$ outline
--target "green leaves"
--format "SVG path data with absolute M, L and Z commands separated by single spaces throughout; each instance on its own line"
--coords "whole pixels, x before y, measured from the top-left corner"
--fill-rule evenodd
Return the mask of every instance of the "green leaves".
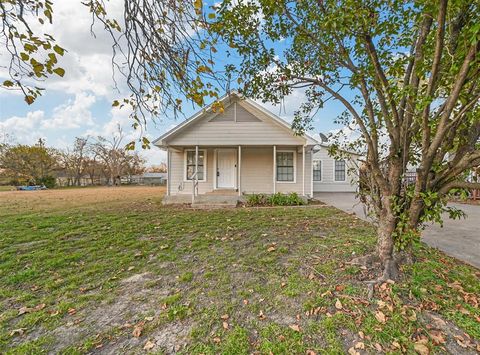
M 9 80 L 5 80 L 2 84 L 4 86 L 8 88 L 9 87 L 13 87 L 14 85 L 14 83 L 13 82 Z
M 58 67 L 58 68 L 53 69 L 53 72 L 58 75 L 58 76 L 63 77 L 65 73 L 65 70 L 62 68 Z
M 58 54 L 62 56 L 64 55 L 65 50 L 61 47 L 57 45 L 56 44 L 53 48 L 54 51 Z

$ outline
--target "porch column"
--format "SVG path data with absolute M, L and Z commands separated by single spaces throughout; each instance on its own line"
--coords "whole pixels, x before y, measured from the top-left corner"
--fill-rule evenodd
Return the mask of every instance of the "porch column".
M 305 146 L 302 146 L 302 193 L 304 197 L 305 195 Z
M 276 145 L 274 145 L 273 148 L 273 192 L 275 195 L 276 191 Z
M 310 195 L 313 199 L 313 149 L 311 149 L 310 152 L 310 179 L 311 179 L 310 184 L 311 186 L 310 190 L 311 194 Z
M 170 158 L 170 150 L 171 149 L 167 148 L 167 187 L 167 196 L 170 196 L 170 163 L 171 165 Z
M 238 195 L 240 196 L 242 195 L 241 188 L 241 147 L 239 144 L 238 149 L 238 155 L 237 172 L 238 176 L 237 181 Z

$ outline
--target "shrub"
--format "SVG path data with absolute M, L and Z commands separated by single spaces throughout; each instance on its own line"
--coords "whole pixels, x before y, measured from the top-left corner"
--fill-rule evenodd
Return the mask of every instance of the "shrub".
M 276 193 L 270 196 L 269 196 L 267 200 L 268 204 L 276 206 L 285 206 L 300 205 L 304 205 L 305 201 L 296 193 L 285 194 L 281 193 Z
M 264 205 L 279 206 L 283 206 L 304 205 L 305 201 L 296 193 L 285 194 L 281 193 L 275 193 L 275 194 L 268 196 L 264 194 L 252 194 L 247 196 L 247 204 L 251 206 L 260 206 Z
M 256 206 L 263 205 L 267 204 L 267 196 L 264 194 L 249 194 L 251 195 L 247 195 L 247 204 L 252 206 Z
M 45 185 L 45 187 L 50 188 L 54 188 L 55 186 L 56 180 L 54 176 L 47 175 L 49 176 L 45 176 L 36 180 L 36 184 L 39 185 Z

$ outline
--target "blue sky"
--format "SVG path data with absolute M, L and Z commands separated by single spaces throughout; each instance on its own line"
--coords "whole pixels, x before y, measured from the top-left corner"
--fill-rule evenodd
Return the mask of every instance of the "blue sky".
M 116 129 L 116 125 L 120 124 L 127 135 L 125 143 L 129 140 L 138 137 L 139 132 L 133 131 L 127 112 L 111 107 L 111 103 L 114 99 L 126 97 L 127 91 L 117 92 L 113 85 L 111 63 L 111 40 L 100 28 L 96 28 L 96 38 L 92 37 L 89 30 L 91 19 L 85 7 L 78 0 L 54 1 L 54 23 L 43 30 L 54 35 L 58 43 L 68 51 L 60 63 L 66 70 L 65 78 L 52 78 L 40 84 L 47 89 L 43 96 L 30 106 L 26 104 L 19 93 L 0 89 L 0 140 L 5 133 L 13 136 L 15 142 L 28 144 L 32 144 L 40 138 L 46 139 L 47 144 L 59 148 L 64 148 L 72 143 L 76 136 L 110 136 Z M 333 123 L 334 119 L 343 109 L 338 103 L 329 102 L 327 106 L 318 113 L 315 122 L 315 132 L 327 132 L 340 127 Z M 292 118 L 294 112 L 305 98 L 301 90 L 286 98 L 282 108 L 268 104 L 262 104 L 269 110 L 287 120 Z M 168 116 L 162 116 L 148 121 L 146 135 L 152 140 L 180 122 L 182 118 L 175 119 Z M 149 165 L 159 164 L 165 160 L 165 152 L 153 147 L 149 150 L 141 152 Z M 198 109 L 186 104 L 184 110 L 186 118 Z M 121 10 L 121 1 L 112 1 L 112 13 Z M 6 79 L 6 72 L 0 68 L 0 81 Z M 5 62 L 5 56 L 0 53 L 0 65 Z

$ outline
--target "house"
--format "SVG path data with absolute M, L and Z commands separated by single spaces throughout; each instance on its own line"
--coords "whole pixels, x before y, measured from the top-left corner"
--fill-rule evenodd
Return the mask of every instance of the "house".
M 289 193 L 294 192 L 305 197 L 311 197 L 317 191 L 354 191 L 356 187 L 351 185 L 350 180 L 349 163 L 342 161 L 337 162 L 328 155 L 326 147 L 309 135 L 296 135 L 288 123 L 251 100 L 240 97 L 236 92 L 221 98 L 223 110 L 215 109 L 211 106 L 207 107 L 155 140 L 153 144 L 167 151 L 167 201 L 188 202 L 188 196 L 194 201 L 195 197 L 207 194 L 238 196 L 255 193 Z
M 142 177 L 142 183 L 146 185 L 165 185 L 165 184 L 167 180 L 167 173 L 147 172 L 145 172 Z

